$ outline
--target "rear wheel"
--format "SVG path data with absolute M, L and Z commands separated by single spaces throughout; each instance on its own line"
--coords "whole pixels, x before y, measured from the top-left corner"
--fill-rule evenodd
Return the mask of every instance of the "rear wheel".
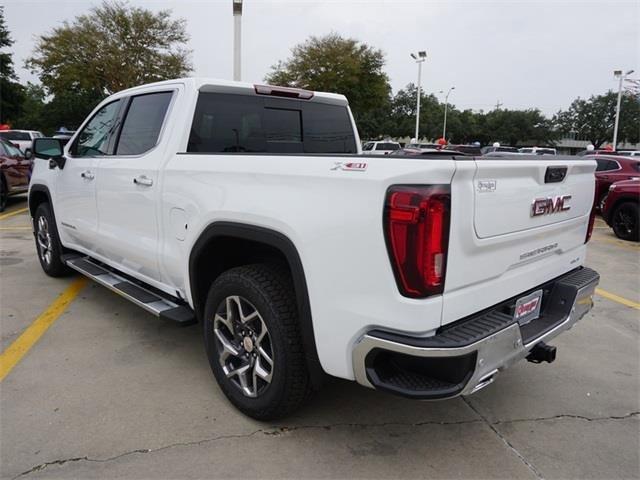
M 49 203 L 41 203 L 36 209 L 34 220 L 34 227 L 37 253 L 42 268 L 47 275 L 54 277 L 59 277 L 67 275 L 72 271 L 62 262 L 62 248 Z
M 611 225 L 616 236 L 624 240 L 637 241 L 640 239 L 640 210 L 637 203 L 627 202 L 617 206 L 614 211 L 611 218 Z
M 285 416 L 300 406 L 310 393 L 310 382 L 300 335 L 294 289 L 286 270 L 275 265 L 258 264 L 234 268 L 220 275 L 210 288 L 205 309 L 204 332 L 205 345 L 211 368 L 218 383 L 229 400 L 243 413 L 258 420 L 268 420 Z

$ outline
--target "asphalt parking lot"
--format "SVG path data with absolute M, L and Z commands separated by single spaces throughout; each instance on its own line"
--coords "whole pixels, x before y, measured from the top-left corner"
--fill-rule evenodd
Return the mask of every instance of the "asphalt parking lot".
M 559 348 L 554 365 L 535 365 L 524 362 L 501 374 L 496 382 L 472 397 L 433 403 L 409 401 L 333 379 L 294 417 L 269 425 L 243 417 L 225 399 L 212 378 L 197 327 L 181 328 L 162 322 L 104 288 L 72 277 L 60 281 L 43 275 L 35 253 L 24 197 L 15 197 L 0 218 L 0 259 L 1 349 L 5 353 L 36 319 L 46 323 L 59 316 L 0 383 L 0 466 L 2 478 L 183 478 L 206 477 L 259 478 L 463 478 L 638 478 L 640 474 L 640 284 L 640 245 L 617 240 L 600 220 L 589 247 L 588 264 L 602 275 L 594 310 L 572 330 L 552 342 Z M 81 290 L 67 305 L 55 301 L 71 286 Z

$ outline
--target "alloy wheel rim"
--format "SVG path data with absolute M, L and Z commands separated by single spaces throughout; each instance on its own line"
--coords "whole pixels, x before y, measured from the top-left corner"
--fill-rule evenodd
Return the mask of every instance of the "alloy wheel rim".
M 52 242 L 47 219 L 43 216 L 39 216 L 37 223 L 37 242 L 39 247 L 40 257 L 47 265 L 51 263 L 52 255 Z
M 247 397 L 255 398 L 263 392 L 271 382 L 274 370 L 273 351 L 270 335 L 267 327 L 259 312 L 251 303 L 241 296 L 228 296 L 220 304 L 215 314 L 213 327 L 218 354 L 218 360 L 223 372 L 233 385 L 241 391 Z

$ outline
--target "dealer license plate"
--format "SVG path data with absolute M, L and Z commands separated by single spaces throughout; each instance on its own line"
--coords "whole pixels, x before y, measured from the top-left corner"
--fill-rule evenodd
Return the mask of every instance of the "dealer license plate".
M 526 296 L 519 298 L 516 302 L 514 313 L 514 318 L 520 325 L 524 325 L 539 317 L 540 313 L 543 292 L 541 289 Z

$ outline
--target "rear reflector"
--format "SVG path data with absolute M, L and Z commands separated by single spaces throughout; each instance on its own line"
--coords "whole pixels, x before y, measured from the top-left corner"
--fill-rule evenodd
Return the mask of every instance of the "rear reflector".
M 285 87 L 279 87 L 264 85 L 254 85 L 256 93 L 261 95 L 278 96 L 282 97 L 302 99 L 306 100 L 311 99 L 315 94 L 311 91 L 300 89 Z
M 387 247 L 399 290 L 405 296 L 416 298 L 423 298 L 443 292 L 445 279 L 450 215 L 450 187 L 445 185 L 433 185 L 431 186 L 391 186 L 387 192 L 384 214 L 384 228 Z

